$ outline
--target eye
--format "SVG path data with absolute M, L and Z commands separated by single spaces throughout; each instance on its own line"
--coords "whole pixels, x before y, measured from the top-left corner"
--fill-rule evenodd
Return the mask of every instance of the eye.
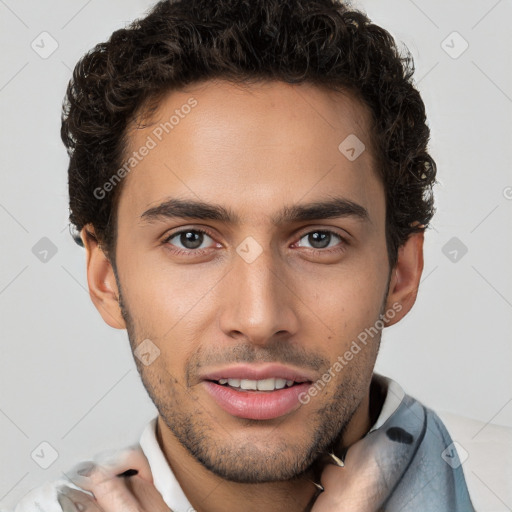
M 211 241 L 214 241 L 212 236 L 205 230 L 197 228 L 188 228 L 172 233 L 163 240 L 163 244 L 169 246 L 170 250 L 177 255 L 192 256 L 206 254 L 211 247 Z M 303 234 L 295 246 L 309 248 L 312 253 L 320 255 L 334 253 L 344 251 L 349 243 L 344 237 L 334 231 L 328 230 L 316 230 Z M 304 238 L 311 246 L 303 245 L 301 242 Z M 202 245 L 208 242 L 210 238 L 210 245 Z
M 201 247 L 205 241 L 205 237 L 213 240 L 211 236 L 206 231 L 199 229 L 187 229 L 176 232 L 174 232 L 163 241 L 164 244 L 170 244 L 178 248 L 177 253 L 184 253 L 189 251 L 202 252 L 198 249 L 205 249 L 205 247 Z M 172 239 L 177 239 L 177 242 L 171 243 Z M 181 244 L 181 247 L 175 244 L 177 243 Z
M 300 247 L 300 240 L 306 239 L 309 244 L 311 244 L 311 249 L 316 250 L 320 250 L 336 246 L 337 243 L 331 244 L 332 241 L 336 242 L 335 238 L 344 243 L 343 245 L 347 243 L 346 239 L 337 233 L 333 231 L 329 230 L 316 230 L 305 234 L 301 237 L 298 243 Z M 330 252 L 328 251 L 321 251 L 324 252 Z

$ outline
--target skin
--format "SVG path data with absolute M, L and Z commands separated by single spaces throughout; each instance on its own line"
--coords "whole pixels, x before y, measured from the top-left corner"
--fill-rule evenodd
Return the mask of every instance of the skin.
M 87 253 L 87 273 L 90 296 L 107 325 L 128 331 L 132 349 L 148 337 L 161 353 L 148 367 L 135 358 L 143 382 L 159 412 L 157 436 L 165 456 L 191 504 L 199 512 L 309 510 L 316 491 L 312 464 L 322 451 L 350 446 L 368 431 L 381 404 L 370 406 L 370 384 L 381 335 L 375 336 L 312 400 L 281 417 L 269 420 L 250 420 L 233 417 L 218 406 L 206 391 L 199 375 L 228 364 L 278 362 L 320 379 L 361 333 L 397 304 L 402 307 L 386 325 L 393 325 L 406 315 L 415 302 L 423 265 L 423 233 L 413 234 L 399 250 L 396 267 L 389 269 L 385 235 L 385 192 L 375 169 L 368 110 L 351 95 L 322 90 L 312 85 L 269 82 L 240 87 L 218 79 L 167 94 L 144 127 L 130 129 L 128 154 L 141 147 L 158 124 L 166 120 L 192 96 L 199 102 L 124 180 L 118 207 L 118 227 L 116 252 L 117 278 L 106 253 L 86 231 L 94 233 L 94 226 L 88 224 L 81 233 Z M 270 221 L 284 206 L 325 200 L 337 195 L 367 208 L 368 222 L 352 216 L 274 224 Z M 150 208 L 175 197 L 219 204 L 240 216 L 238 225 L 204 218 L 163 218 L 145 223 L 140 216 Z M 355 134 L 367 147 L 355 161 L 349 161 L 337 147 L 349 134 Z M 262 253 L 249 264 L 235 250 L 249 236 L 260 245 Z M 166 241 L 173 233 L 201 228 L 210 231 L 194 245 L 179 235 Z M 327 230 L 335 233 L 322 244 L 311 234 Z M 329 482 L 340 469 L 329 465 Z

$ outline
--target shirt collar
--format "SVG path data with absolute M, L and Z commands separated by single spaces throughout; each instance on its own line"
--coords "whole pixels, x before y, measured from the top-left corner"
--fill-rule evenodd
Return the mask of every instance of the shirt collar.
M 140 445 L 147 459 L 151 469 L 154 485 L 161 495 L 166 504 L 174 512 L 191 512 L 193 509 L 175 477 L 162 451 L 156 437 L 156 427 L 158 416 L 156 416 L 147 424 L 140 439 Z
M 405 395 L 405 392 L 399 384 L 393 380 L 380 374 L 374 373 L 373 376 L 373 380 L 379 384 L 385 393 L 385 399 L 380 413 L 376 421 L 369 431 L 370 432 L 381 427 L 397 409 L 401 403 Z

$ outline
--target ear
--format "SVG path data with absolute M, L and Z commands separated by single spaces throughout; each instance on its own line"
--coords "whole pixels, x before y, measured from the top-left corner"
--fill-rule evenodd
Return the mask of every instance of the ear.
M 91 224 L 87 224 L 81 231 L 81 236 L 86 252 L 86 257 L 87 277 L 90 297 L 105 322 L 110 326 L 119 329 L 126 329 L 126 325 L 122 316 L 119 301 L 119 294 L 115 277 L 112 265 L 100 246 L 97 239 L 94 228 Z
M 410 311 L 416 300 L 419 284 L 423 269 L 423 253 L 424 231 L 411 234 L 405 243 L 398 249 L 398 259 L 396 264 L 391 273 L 391 277 L 386 305 L 386 311 L 392 309 L 397 313 L 392 317 L 385 320 L 386 326 L 392 325 L 398 322 Z M 400 304 L 401 309 L 397 308 Z

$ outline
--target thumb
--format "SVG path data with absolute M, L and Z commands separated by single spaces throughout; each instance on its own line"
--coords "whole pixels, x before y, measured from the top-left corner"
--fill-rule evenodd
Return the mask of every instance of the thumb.
M 149 464 L 140 447 L 130 447 L 130 448 L 114 452 L 105 452 L 95 457 L 95 461 L 87 461 L 75 467 L 67 476 L 74 484 L 84 490 L 92 493 L 94 503 L 102 512 L 171 512 L 158 491 L 154 486 Z

